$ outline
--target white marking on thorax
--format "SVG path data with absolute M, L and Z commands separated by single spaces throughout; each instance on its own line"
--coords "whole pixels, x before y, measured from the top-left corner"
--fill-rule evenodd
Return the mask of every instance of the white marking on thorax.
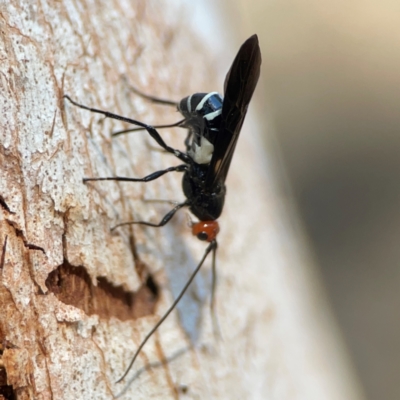
M 214 149 L 214 145 L 210 142 L 203 135 L 200 140 L 200 146 L 193 142 L 192 149 L 190 149 L 188 153 L 191 158 L 198 164 L 209 164 L 212 158 L 213 153 Z
M 222 107 L 221 109 L 215 111 L 207 114 L 205 115 L 204 116 L 205 119 L 209 121 L 211 121 L 218 116 L 221 115 L 222 111 Z
M 218 95 L 218 92 L 211 92 L 209 93 L 203 97 L 203 98 L 197 106 L 195 110 L 196 111 L 197 111 L 201 110 L 204 105 L 204 104 L 210 97 L 214 95 Z
M 191 112 L 191 103 L 192 95 L 190 95 L 187 99 L 187 109 L 190 114 Z

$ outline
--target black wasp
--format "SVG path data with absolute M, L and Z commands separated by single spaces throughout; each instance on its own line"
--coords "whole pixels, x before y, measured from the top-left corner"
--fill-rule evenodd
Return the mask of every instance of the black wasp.
M 212 308 L 214 301 L 215 277 L 217 244 L 216 237 L 219 231 L 218 219 L 223 209 L 226 191 L 225 182 L 246 112 L 260 75 L 261 55 L 257 35 L 253 35 L 241 46 L 226 77 L 224 85 L 224 99 L 217 93 L 196 93 L 183 99 L 177 103 L 137 93 L 154 102 L 176 106 L 184 119 L 173 125 L 151 126 L 129 118 L 79 104 L 66 95 L 64 97 L 76 106 L 115 119 L 130 123 L 141 128 L 115 132 L 113 136 L 137 130 L 146 130 L 155 141 L 167 152 L 174 154 L 183 164 L 155 172 L 143 178 L 114 177 L 98 178 L 85 178 L 83 182 L 103 180 L 146 182 L 152 181 L 171 171 L 184 172 L 182 186 L 187 200 L 177 205 L 163 217 L 159 223 L 152 223 L 144 221 L 134 221 L 116 225 L 138 224 L 155 227 L 164 226 L 181 207 L 189 207 L 190 210 L 200 221 L 192 224 L 192 233 L 200 240 L 209 242 L 202 259 L 185 286 L 171 307 L 145 338 L 134 355 L 126 371 L 118 382 L 126 376 L 142 348 L 150 337 L 167 317 L 182 297 L 204 262 L 209 253 L 213 251 L 212 266 L 213 275 Z M 188 129 L 188 135 L 185 141 L 186 151 L 182 152 L 167 145 L 155 128 L 178 126 Z

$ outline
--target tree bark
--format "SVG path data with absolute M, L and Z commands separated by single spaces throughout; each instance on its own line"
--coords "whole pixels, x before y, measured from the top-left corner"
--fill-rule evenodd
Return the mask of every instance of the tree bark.
M 63 99 L 64 93 L 86 105 L 112 111 L 151 124 L 174 123 L 180 118 L 174 109 L 149 103 L 130 90 L 130 84 L 151 95 L 177 100 L 196 91 L 222 90 L 204 46 L 185 22 L 187 15 L 180 2 L 138 1 L 61 1 L 53 2 L 9 2 L 0 6 L 1 32 L 0 233 L 0 340 L 2 344 L 0 366 L 0 395 L 7 399 L 44 399 L 181 398 L 196 398 L 347 399 L 358 398 L 327 311 L 310 273 L 305 266 L 308 262 L 283 216 L 272 177 L 262 171 L 270 167 L 263 162 L 255 127 L 243 131 L 230 175 L 218 257 L 219 278 L 217 311 L 223 339 L 214 337 L 208 309 L 211 259 L 206 264 L 178 307 L 143 350 L 128 377 L 117 384 L 137 346 L 175 298 L 204 253 L 205 246 L 190 235 L 184 211 L 178 214 L 162 229 L 129 226 L 110 231 L 115 224 L 131 220 L 158 221 L 172 206 L 148 200 L 183 200 L 179 174 L 170 174 L 150 183 L 82 182 L 83 177 L 116 176 L 140 177 L 178 163 L 173 156 L 161 153 L 146 131 L 111 139 L 111 133 L 128 126 L 75 107 Z M 182 149 L 185 131 L 162 130 L 163 139 L 172 146 Z M 236 51 L 229 60 L 222 60 L 227 71 Z

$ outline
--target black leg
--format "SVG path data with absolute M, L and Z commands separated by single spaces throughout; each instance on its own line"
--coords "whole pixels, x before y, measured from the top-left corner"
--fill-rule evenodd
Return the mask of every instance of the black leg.
M 132 221 L 121 223 L 111 228 L 111 232 L 112 231 L 119 227 L 127 225 L 138 224 L 153 227 L 161 227 L 167 224 L 178 210 L 183 207 L 188 206 L 189 206 L 189 202 L 186 202 L 179 204 L 176 206 L 164 216 L 162 220 L 158 223 L 154 223 L 143 221 Z
M 187 152 L 190 150 L 191 146 L 191 139 L 193 134 L 191 130 L 189 128 L 187 135 L 187 136 L 184 142 Z
M 133 178 L 116 176 L 114 177 L 110 177 L 88 178 L 83 178 L 83 182 L 94 181 L 115 181 L 138 182 L 148 182 L 157 179 L 166 173 L 175 171 L 180 172 L 185 172 L 187 169 L 187 164 L 177 166 L 168 168 L 164 170 L 160 170 L 153 173 L 143 178 Z
M 69 101 L 74 105 L 78 107 L 92 112 L 101 114 L 109 118 L 118 120 L 133 124 L 141 127 L 147 130 L 150 135 L 162 148 L 168 152 L 173 154 L 184 162 L 186 163 L 190 163 L 191 159 L 189 156 L 182 152 L 167 145 L 154 127 L 150 125 L 148 125 L 136 120 L 121 116 L 120 115 L 98 109 L 85 106 L 74 101 L 67 95 L 62 96 Z
M 183 296 L 200 269 L 207 257 L 210 252 L 215 250 L 217 246 L 217 242 L 215 240 L 209 244 L 209 245 L 206 249 L 202 259 L 196 268 L 180 293 L 171 306 L 161 319 L 147 335 L 138 348 L 125 372 L 122 376 L 116 383 L 121 382 L 126 376 L 132 367 L 137 357 L 144 346 L 148 340 L 159 327 L 165 320 L 173 310 L 179 302 Z
M 158 129 L 176 127 L 180 127 L 184 128 L 186 127 L 181 125 L 185 122 L 185 119 L 183 119 L 173 124 L 165 125 L 157 125 L 153 126 L 153 128 Z M 141 131 L 147 129 L 145 128 L 132 128 L 134 129 L 130 129 L 113 132 L 111 136 L 114 137 L 125 134 L 133 132 Z

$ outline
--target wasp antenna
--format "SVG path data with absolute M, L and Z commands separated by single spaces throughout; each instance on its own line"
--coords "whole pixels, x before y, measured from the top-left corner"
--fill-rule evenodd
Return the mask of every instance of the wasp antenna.
M 206 249 L 202 258 L 200 262 L 192 274 L 182 290 L 171 306 L 163 316 L 158 322 L 151 330 L 139 346 L 131 360 L 131 361 L 125 372 L 116 382 L 117 383 L 121 382 L 126 376 L 129 372 L 142 349 L 150 338 L 154 333 L 166 319 L 169 315 L 174 309 L 177 305 L 183 296 L 193 280 L 201 268 L 208 255 L 211 251 L 215 251 L 217 246 L 217 242 L 215 240 L 209 244 L 209 245 Z
M 141 128 L 137 128 L 129 129 L 113 132 L 111 136 L 114 137 L 125 134 L 133 132 L 142 131 L 147 129 L 142 127 Z M 185 119 L 183 119 L 173 124 L 161 125 L 154 125 L 153 128 L 158 129 L 170 128 L 175 127 L 185 127 L 181 125 L 185 122 Z
M 123 73 L 122 78 L 122 79 L 130 91 L 143 98 L 154 103 L 159 103 L 157 104 L 172 106 L 177 107 L 178 103 L 172 100 L 168 100 L 156 97 L 156 96 L 149 95 L 143 92 L 135 87 L 131 84 L 129 82 L 128 77 L 124 74 Z
M 157 104 L 172 106 L 177 107 L 178 103 L 174 101 L 164 99 L 149 95 L 141 91 L 135 87 L 130 84 L 129 85 L 129 89 L 136 94 L 141 97 L 147 100 Z

